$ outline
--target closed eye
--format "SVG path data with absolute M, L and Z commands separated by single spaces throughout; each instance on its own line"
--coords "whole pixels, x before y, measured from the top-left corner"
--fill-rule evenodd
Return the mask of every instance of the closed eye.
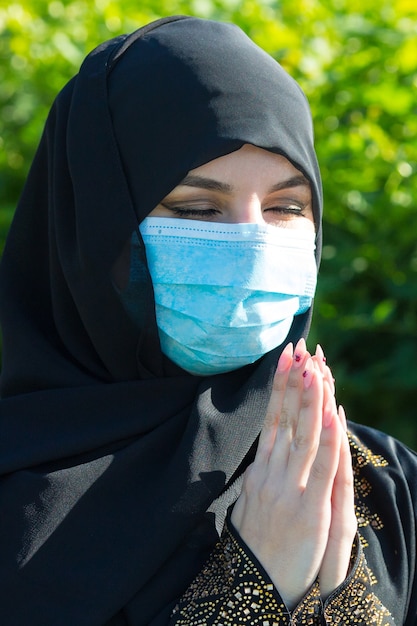
M 269 207 L 265 208 L 264 211 L 269 211 L 276 212 L 280 214 L 290 215 L 305 216 L 304 210 L 306 206 L 299 206 L 294 204 L 292 205 L 277 206 Z
M 193 205 L 188 206 L 184 205 L 173 205 L 162 203 L 161 204 L 163 207 L 171 212 L 176 216 L 185 218 L 188 217 L 196 217 L 203 218 L 215 216 L 219 213 L 219 210 L 213 206 L 201 207 Z

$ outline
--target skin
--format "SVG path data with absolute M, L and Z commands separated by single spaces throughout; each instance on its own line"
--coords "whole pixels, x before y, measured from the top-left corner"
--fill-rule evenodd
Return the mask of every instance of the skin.
M 250 145 L 245 145 L 239 150 L 219 158 L 190 171 L 186 178 L 166 196 L 149 215 L 161 217 L 172 217 L 226 223 L 265 223 L 279 227 L 300 228 L 314 231 L 311 191 L 307 179 L 284 157 Z
M 349 566 L 352 544 L 356 531 L 351 460 L 343 409 L 336 407 L 333 379 L 320 346 L 313 357 L 307 352 L 303 338 L 295 348 L 290 344 L 284 350 L 278 363 L 270 399 L 254 463 L 246 471 L 243 488 L 232 512 L 232 523 L 266 570 L 288 608 L 292 610 L 307 592 L 318 576 L 323 599 L 345 580 Z M 288 228 L 314 230 L 311 190 L 308 181 L 286 158 L 246 144 L 240 150 L 214 160 L 189 172 L 186 178 L 163 199 L 149 216 L 170 217 L 228 223 L 256 223 Z
M 270 400 L 255 460 L 245 474 L 244 487 L 232 513 L 232 523 L 267 571 L 289 609 L 294 608 L 319 576 L 321 594 L 324 599 L 345 580 L 348 570 L 352 545 L 357 525 L 354 511 L 353 480 L 350 452 L 343 409 L 337 411 L 332 389 L 331 373 L 324 365 L 320 348 L 312 359 L 301 339 L 293 353 L 293 348 L 290 343 L 281 355 L 275 376 Z

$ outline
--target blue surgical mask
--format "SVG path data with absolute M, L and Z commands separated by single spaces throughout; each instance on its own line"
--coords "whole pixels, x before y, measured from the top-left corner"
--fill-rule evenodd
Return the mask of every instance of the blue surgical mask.
M 144 243 L 155 296 L 156 316 L 162 351 L 175 363 L 191 374 L 208 375 L 231 371 L 254 362 L 284 341 L 290 329 L 294 316 L 305 312 L 311 305 L 316 286 L 315 239 L 314 233 L 306 230 L 245 223 L 239 224 L 210 223 L 183 219 L 148 217 L 139 226 Z

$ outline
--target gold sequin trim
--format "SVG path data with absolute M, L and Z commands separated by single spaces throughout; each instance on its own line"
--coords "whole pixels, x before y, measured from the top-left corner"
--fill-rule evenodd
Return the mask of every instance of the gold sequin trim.
M 317 626 L 320 622 L 320 617 L 322 613 L 322 603 L 320 595 L 320 590 L 318 581 L 316 581 L 310 590 L 294 610 L 292 614 L 290 622 L 291 626 Z
M 352 576 L 342 590 L 339 589 L 335 595 L 330 597 L 326 603 L 324 609 L 324 613 L 326 620 L 326 624 L 339 625 L 352 624 L 359 624 L 363 626 L 373 625 L 378 626 L 395 626 L 391 613 L 387 610 L 376 596 L 370 589 L 372 582 L 373 575 L 367 564 L 363 551 L 358 545 L 359 553 L 359 561 Z
M 279 602 L 273 584 L 265 581 L 257 568 L 247 556 L 230 532 L 226 529 L 206 565 L 190 586 L 174 610 L 173 615 L 176 619 L 175 624 L 193 626 L 207 625 L 220 626 L 256 625 L 263 626 L 280 626 L 288 623 L 289 615 L 284 604 Z
M 362 469 L 368 465 L 378 468 L 386 467 L 389 463 L 380 455 L 375 454 L 368 448 L 352 433 L 348 432 L 348 436 L 351 450 L 354 482 L 355 510 L 359 528 L 363 528 L 369 526 L 377 530 L 381 530 L 384 526 L 383 522 L 378 513 L 371 511 L 365 501 L 371 492 L 372 487 L 367 479 L 362 476 Z M 361 539 L 363 547 L 368 547 L 365 539 L 361 535 Z

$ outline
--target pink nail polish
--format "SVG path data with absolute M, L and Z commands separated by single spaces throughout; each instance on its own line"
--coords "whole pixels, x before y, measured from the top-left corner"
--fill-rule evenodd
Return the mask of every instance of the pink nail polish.
M 317 344 L 316 349 L 316 356 L 325 363 L 326 362 L 326 358 L 323 351 L 322 346 L 321 348 L 320 344 Z
M 304 338 L 301 338 L 298 342 L 295 348 L 293 360 L 294 360 L 294 366 L 296 369 L 299 365 L 300 366 L 306 351 L 306 346 Z

